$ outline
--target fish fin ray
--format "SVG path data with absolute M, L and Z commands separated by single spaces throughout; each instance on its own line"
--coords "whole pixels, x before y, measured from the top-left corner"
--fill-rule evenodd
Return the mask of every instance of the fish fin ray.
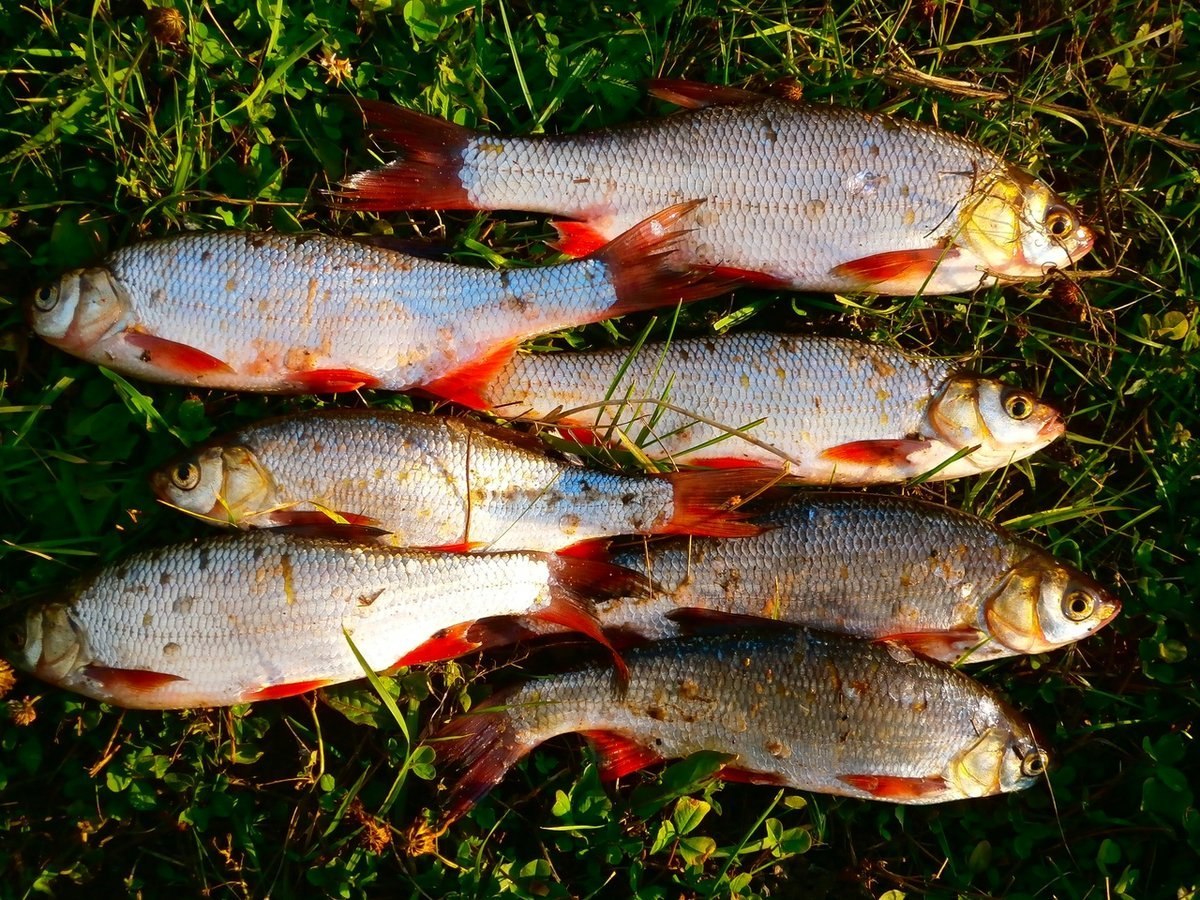
M 290 373 L 287 379 L 290 383 L 308 393 L 345 393 L 365 388 L 370 389 L 380 386 L 378 379 L 371 375 L 351 368 L 332 368 L 330 369 L 316 369 Z
M 877 289 L 904 278 L 905 287 L 915 283 L 917 287 L 932 274 L 935 268 L 943 261 L 953 259 L 959 255 L 959 251 L 953 248 L 934 247 L 908 250 L 888 251 L 839 264 L 831 269 L 832 276 L 848 278 L 861 287 Z
M 793 279 L 775 275 L 765 272 L 729 266 L 705 267 L 716 276 L 728 279 L 737 284 L 742 284 L 752 287 L 774 290 L 784 290 L 791 289 L 794 285 Z
M 399 658 L 391 668 L 428 664 L 456 658 L 474 652 L 482 647 L 484 642 L 476 639 L 475 622 L 456 625 L 442 630 Z
M 140 331 L 127 331 L 122 335 L 125 342 L 142 351 L 142 360 L 166 372 L 191 378 L 199 379 L 211 375 L 223 375 L 234 374 L 235 370 L 225 362 L 205 352 L 185 344 L 173 341 Z
M 666 476 L 674 487 L 674 513 L 662 532 L 673 534 L 689 534 L 717 537 L 746 537 L 761 534 L 765 528 L 746 520 L 754 513 L 748 504 L 773 490 L 783 477 L 775 470 L 739 467 L 722 470 L 676 472 Z
M 276 684 L 245 692 L 241 695 L 240 702 L 249 703 L 258 701 L 282 699 L 299 695 L 327 686 L 332 683 L 329 679 L 315 679 L 297 682 Z
M 575 258 L 586 257 L 602 249 L 609 241 L 589 223 L 570 220 L 559 220 L 551 223 L 558 234 L 558 239 L 550 243 L 551 247 L 568 256 Z
M 923 657 L 950 663 L 958 661 L 965 654 L 988 639 L 987 635 L 975 628 L 960 628 L 941 632 L 909 632 L 886 635 L 876 639 L 877 642 L 896 643 Z M 965 661 L 971 661 L 969 657 Z
M 918 800 L 944 791 L 947 787 L 945 779 L 941 776 L 930 776 L 920 777 L 852 774 L 836 776 L 841 781 L 880 800 L 904 801 Z
M 518 342 L 505 342 L 449 372 L 422 385 L 421 390 L 436 397 L 478 410 L 487 409 L 492 405 L 485 395 L 488 389 L 511 360 L 518 346 Z
M 865 440 L 846 443 L 822 451 L 821 456 L 831 461 L 857 465 L 872 466 L 907 463 L 912 455 L 928 449 L 932 444 L 928 440 L 884 439 L 882 440 Z
M 150 694 L 169 684 L 186 679 L 181 676 L 149 670 L 120 668 L 94 664 L 84 666 L 83 674 L 90 679 L 99 683 L 112 694 L 119 690 L 136 695 Z
M 579 732 L 594 746 L 599 758 L 599 773 L 602 780 L 611 781 L 661 761 L 662 757 L 653 750 L 625 735 L 616 732 L 604 730 L 587 730 Z
M 744 89 L 728 86 L 716 85 L 684 79 L 655 78 L 648 81 L 647 86 L 648 93 L 656 98 L 686 109 L 698 109 L 713 105 L 743 105 L 764 100 L 764 95 Z
M 780 786 L 787 786 L 791 783 L 781 773 L 761 772 L 734 766 L 726 766 L 716 772 L 716 777 L 724 782 Z

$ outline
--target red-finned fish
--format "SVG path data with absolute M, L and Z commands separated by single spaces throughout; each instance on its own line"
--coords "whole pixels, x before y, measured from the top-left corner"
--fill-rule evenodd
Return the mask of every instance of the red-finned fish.
M 245 528 L 287 526 L 337 527 L 339 523 L 383 529 L 382 540 L 395 546 L 466 550 L 558 550 L 587 539 L 634 533 L 686 533 L 728 537 L 755 534 L 760 528 L 747 524 L 744 504 L 779 479 L 767 470 L 696 471 L 644 476 L 624 476 L 585 469 L 551 457 L 534 437 L 465 419 L 368 409 L 316 411 L 254 424 L 215 440 L 153 474 L 151 483 L 161 501 L 213 523 Z
M 367 243 L 326 236 L 226 232 L 182 235 L 117 250 L 101 267 L 72 271 L 34 295 L 29 308 L 33 327 L 45 340 L 79 357 L 140 378 L 195 386 L 270 392 L 336 392 L 375 387 L 397 390 L 420 389 L 442 398 L 470 403 L 521 341 L 540 333 L 717 294 L 729 286 L 726 278 L 683 273 L 674 267 L 675 223 L 697 205 L 684 202 L 656 214 L 584 260 L 553 266 L 492 271 L 414 257 Z
M 1064 434 L 1061 415 L 1027 391 L 963 371 L 955 361 L 914 355 L 887 346 L 843 339 L 759 333 L 744 333 L 643 345 L 635 356 L 623 349 L 517 355 L 482 392 L 483 407 L 510 418 L 531 418 L 560 424 L 582 441 L 603 441 L 617 428 L 651 458 L 709 467 L 764 466 L 785 469 L 790 478 L 816 484 L 860 484 L 894 482 L 931 473 L 931 481 L 962 477 L 998 468 L 1030 455 Z
M 558 225 L 564 252 L 586 253 L 663 206 L 695 197 L 707 200 L 681 248 L 692 263 L 722 270 L 760 283 L 809 290 L 899 294 L 964 292 L 995 283 L 1043 278 L 1049 270 L 1069 266 L 1088 254 L 1095 238 L 1073 209 L 1045 184 L 974 142 L 930 126 L 885 115 L 790 100 L 690 81 L 652 81 L 651 94 L 692 109 L 678 115 L 580 135 L 505 137 L 482 134 L 408 109 L 362 100 L 371 134 L 402 149 L 402 159 L 386 167 L 352 176 L 337 201 L 356 209 L 519 209 L 563 215 L 575 220 Z
M 661 640 L 693 630 L 776 623 L 800 625 L 904 645 L 918 654 L 949 663 L 988 661 L 1012 655 L 1047 652 L 1085 638 L 1109 623 L 1120 609 L 1119 600 L 1087 575 L 1000 527 L 969 513 L 910 498 L 830 492 L 796 494 L 752 521 L 764 529 L 760 535 L 732 542 L 701 538 L 650 543 L 613 553 L 611 562 L 643 573 L 654 589 L 639 597 L 616 598 L 598 605 L 597 613 L 604 630 L 640 640 Z
M 455 657 L 485 643 L 488 616 L 528 615 L 576 628 L 602 641 L 589 597 L 638 588 L 632 574 L 600 562 L 533 553 L 467 554 L 398 551 L 392 548 L 254 531 L 138 553 L 97 573 L 53 600 L 37 606 L 4 632 L 4 646 L 15 664 L 47 682 L 104 701 L 131 708 L 209 707 L 286 697 L 364 676 L 349 640 L 375 671 Z
M 602 778 L 616 778 L 662 760 L 710 750 L 735 756 L 722 773 L 725 778 L 905 804 L 928 804 L 1029 788 L 1045 769 L 1047 758 L 1023 718 L 962 672 L 919 658 L 898 647 L 844 637 L 792 630 L 770 635 L 731 635 L 664 641 L 626 653 L 630 679 L 624 695 L 613 691 L 611 670 L 595 666 L 541 678 L 503 693 L 433 733 L 438 764 L 449 764 L 461 774 L 442 804 L 433 826 L 416 829 L 414 851 L 459 818 L 521 758 L 550 737 L 577 731 L 597 748 Z

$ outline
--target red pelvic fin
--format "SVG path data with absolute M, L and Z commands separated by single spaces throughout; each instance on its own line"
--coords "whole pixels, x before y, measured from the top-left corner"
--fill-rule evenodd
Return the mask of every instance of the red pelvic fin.
M 795 624 L 777 619 L 700 607 L 680 607 L 667 612 L 666 617 L 676 623 L 681 634 L 688 635 L 728 632 L 732 630 L 779 629 L 791 628 Z
M 422 390 L 439 398 L 461 404 L 473 409 L 486 410 L 492 405 L 487 398 L 487 391 L 511 360 L 517 348 L 518 343 L 505 343 L 495 347 L 484 354 L 423 385 Z
M 717 85 L 681 79 L 665 79 L 659 78 L 650 80 L 647 85 L 648 93 L 659 99 L 687 109 L 696 109 L 714 105 L 741 105 L 764 100 L 764 95 L 751 91 L 734 87 Z
M 474 623 L 464 623 L 443 630 L 397 660 L 393 667 L 421 665 L 455 658 L 476 651 L 483 643 L 474 639 L 472 633 Z
M 734 783 L 741 783 L 783 786 L 787 786 L 791 784 L 781 773 L 759 772 L 731 766 L 727 766 L 716 773 L 716 777 L 723 781 Z
M 328 679 L 318 679 L 272 685 L 243 693 L 241 701 L 246 703 L 267 700 L 273 700 L 286 698 L 309 692 L 326 686 L 331 683 Z
M 378 101 L 360 100 L 365 115 L 368 133 L 377 140 L 397 146 L 404 156 L 401 160 L 385 167 L 359 173 L 347 180 L 333 198 L 333 206 L 344 209 L 373 210 L 432 209 L 472 209 L 477 207 L 470 200 L 460 178 L 464 152 L 475 132 L 453 123 L 409 109 Z
M 271 515 L 271 521 L 277 525 L 285 528 L 296 527 L 328 527 L 334 529 L 343 528 L 347 526 L 362 526 L 375 529 L 376 533 L 382 533 L 378 521 L 370 517 L 349 512 L 339 511 L 332 511 L 332 515 L 320 510 L 304 510 L 287 509 L 275 511 Z M 337 521 L 334 516 L 344 520 L 344 522 Z
M 763 272 L 728 266 L 715 266 L 710 269 L 716 276 L 728 279 L 733 282 L 766 289 L 779 290 L 787 290 L 793 287 L 793 280 Z
M 567 220 L 551 222 L 558 234 L 558 239 L 550 244 L 553 248 L 566 255 L 576 258 L 587 256 L 598 251 L 608 243 L 605 237 L 596 231 L 590 223 Z
M 591 256 L 605 264 L 611 276 L 617 298 L 614 304 L 596 318 L 600 319 L 687 302 L 721 294 L 731 289 L 737 282 L 712 273 L 688 268 L 686 262 L 675 258 L 676 243 L 684 232 L 675 227 L 679 220 L 695 209 L 702 201 L 695 200 L 672 206 L 634 226 Z
M 125 342 L 142 351 L 141 360 L 165 372 L 184 377 L 198 379 L 208 376 L 234 373 L 234 369 L 226 363 L 198 349 L 146 333 L 135 331 L 126 331 L 123 335 Z
M 667 476 L 674 486 L 674 515 L 661 532 L 666 533 L 727 537 L 751 536 L 762 533 L 762 527 L 746 521 L 754 512 L 745 505 L 771 491 L 781 481 L 782 475 L 775 470 L 756 468 L 732 468 L 720 471 L 690 471 L 673 473 Z
M 434 733 L 427 743 L 435 749 L 439 770 L 453 769 L 463 773 L 440 804 L 441 812 L 433 830 L 439 834 L 468 812 L 474 804 L 502 779 L 508 770 L 532 750 L 541 739 L 531 743 L 516 731 L 509 713 L 502 705 L 509 692 L 503 692 L 492 697 L 488 706 L 457 717 Z
M 782 475 L 781 469 L 773 467 L 765 466 L 761 460 L 738 457 L 713 457 L 693 458 L 689 457 L 686 461 L 688 465 L 714 469 L 758 469 L 773 472 L 777 478 Z
M 374 376 L 352 369 L 317 369 L 291 373 L 287 378 L 291 383 L 307 393 L 343 393 L 365 388 L 371 389 L 379 386 L 378 380 Z
M 834 267 L 831 272 L 834 276 L 848 278 L 863 288 L 880 288 L 891 282 L 904 279 L 907 285 L 915 284 L 916 288 L 929 276 L 941 261 L 956 258 L 959 254 L 959 250 L 936 247 L 928 248 L 885 252 L 847 262 Z
M 946 781 L 940 776 L 915 777 L 875 775 L 840 775 L 837 779 L 850 786 L 867 793 L 878 799 L 900 802 L 917 800 L 946 790 Z
M 661 761 L 662 757 L 652 750 L 628 737 L 615 732 L 600 730 L 589 730 L 579 732 L 593 744 L 599 756 L 600 776 L 603 780 L 611 781 Z
M 86 676 L 102 685 L 112 695 L 135 695 L 151 693 L 173 682 L 187 680 L 180 676 L 147 670 L 116 668 L 93 664 L 85 667 L 83 671 Z
M 907 463 L 911 455 L 931 447 L 930 442 L 926 441 L 886 439 L 888 440 L 866 440 L 847 443 L 824 450 L 821 455 L 830 461 L 864 466 L 899 465 Z
M 937 632 L 917 632 L 892 634 L 877 638 L 878 642 L 887 642 L 899 644 L 917 654 L 927 658 L 949 663 L 956 662 L 971 650 L 979 646 L 987 640 L 988 636 L 979 630 L 972 628 L 962 628 L 949 631 Z M 969 655 L 965 661 L 971 662 Z

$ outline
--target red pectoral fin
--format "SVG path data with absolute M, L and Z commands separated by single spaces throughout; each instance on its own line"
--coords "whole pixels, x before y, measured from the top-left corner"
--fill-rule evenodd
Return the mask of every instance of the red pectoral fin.
M 319 679 L 277 684 L 246 692 L 242 694 L 241 701 L 246 703 L 264 700 L 275 700 L 294 696 L 312 691 L 328 685 L 333 682 L 327 679 Z
M 451 659 L 473 652 L 482 646 L 482 642 L 474 639 L 471 635 L 473 623 L 465 623 L 444 630 L 401 657 L 395 662 L 394 667 L 421 665 Z
M 192 378 L 234 373 L 234 369 L 221 360 L 193 347 L 145 333 L 127 330 L 123 335 L 125 342 L 142 351 L 141 360 L 167 373 Z
M 579 732 L 593 744 L 600 758 L 600 777 L 604 780 L 613 780 L 661 761 L 661 757 L 657 753 L 632 739 L 618 733 L 600 730 L 592 730 Z
M 850 279 L 863 288 L 874 287 L 903 278 L 910 283 L 924 281 L 941 261 L 956 258 L 959 254 L 958 250 L 936 247 L 930 248 L 885 252 L 847 262 L 834 267 L 830 272 L 835 276 Z
M 558 239 L 550 244 L 553 248 L 566 255 L 576 258 L 587 256 L 599 250 L 608 243 L 607 239 L 589 223 L 567 220 L 551 222 L 558 235 Z
M 493 348 L 483 355 L 423 385 L 421 390 L 436 397 L 475 409 L 486 410 L 492 405 L 486 396 L 487 390 L 510 361 L 517 348 L 517 343 L 506 343 Z
M 110 693 L 115 696 L 124 695 L 137 695 L 151 693 L 170 683 L 187 680 L 179 676 L 147 670 L 116 668 L 92 664 L 85 667 L 83 671 L 86 676 L 100 684 Z
M 974 648 L 979 646 L 988 638 L 985 634 L 975 628 L 963 628 L 944 632 L 923 632 L 891 634 L 881 637 L 877 641 L 897 643 L 924 657 L 953 664 Z M 971 662 L 970 656 L 966 657 L 965 662 Z
M 764 95 L 735 87 L 716 85 L 681 79 L 651 79 L 647 85 L 648 92 L 654 97 L 687 109 L 697 109 L 712 105 L 741 105 L 764 100 Z
M 932 444 L 927 441 L 903 440 L 864 440 L 839 445 L 823 451 L 821 455 L 830 461 L 865 466 L 876 466 L 907 463 L 911 455 L 928 449 Z
M 308 393 L 340 393 L 353 391 L 363 388 L 374 388 L 379 386 L 379 381 L 373 376 L 356 370 L 348 369 L 319 369 L 293 373 L 287 379 L 295 386 Z
M 890 800 L 899 802 L 916 800 L 943 792 L 946 788 L 946 781 L 940 776 L 914 777 L 874 775 L 842 775 L 837 778 L 848 785 L 882 800 Z

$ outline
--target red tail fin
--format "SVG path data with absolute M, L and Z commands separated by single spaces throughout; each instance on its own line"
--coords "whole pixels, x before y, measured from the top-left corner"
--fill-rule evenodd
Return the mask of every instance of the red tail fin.
M 403 159 L 385 167 L 358 173 L 343 183 L 342 190 L 335 195 L 333 203 L 337 208 L 363 210 L 432 209 L 472 209 L 477 207 L 469 200 L 459 175 L 463 162 L 463 154 L 475 133 L 459 125 L 409 109 L 378 101 L 360 100 L 367 122 L 368 133 L 378 140 L 395 145 L 402 150 Z
M 745 504 L 768 492 L 783 480 L 781 473 L 775 470 L 750 468 L 733 468 L 720 470 L 678 472 L 667 475 L 674 488 L 674 514 L 662 531 L 666 533 L 689 534 L 718 537 L 739 537 L 760 534 L 765 528 L 746 521 L 753 513 Z
M 516 731 L 512 719 L 505 708 L 496 702 L 503 695 L 497 695 L 487 707 L 456 717 L 436 732 L 427 742 L 435 748 L 439 765 L 449 767 L 462 773 L 441 804 L 441 812 L 432 831 L 437 836 L 468 812 L 474 804 L 502 779 L 509 769 L 532 750 L 540 741 L 531 742 Z
M 672 206 L 637 224 L 590 257 L 602 261 L 610 271 L 617 297 L 616 303 L 604 313 L 603 318 L 687 302 L 717 295 L 732 289 L 739 281 L 711 272 L 688 270 L 686 260 L 676 259 L 676 243 L 686 231 L 674 227 L 680 220 L 701 204 L 703 200 L 694 200 Z

